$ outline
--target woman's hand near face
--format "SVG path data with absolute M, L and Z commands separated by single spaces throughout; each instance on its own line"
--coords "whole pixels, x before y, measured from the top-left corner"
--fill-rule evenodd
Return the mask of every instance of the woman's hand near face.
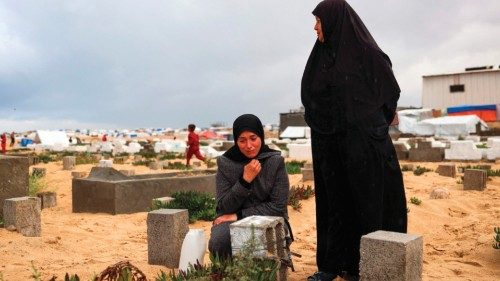
M 213 225 L 217 225 L 221 223 L 228 222 L 232 222 L 237 221 L 237 215 L 233 213 L 234 214 L 226 214 L 219 217 L 214 220 Z
M 249 183 L 253 181 L 258 174 L 260 173 L 261 169 L 261 165 L 259 161 L 255 159 L 253 159 L 244 167 L 243 178 L 244 180 Z

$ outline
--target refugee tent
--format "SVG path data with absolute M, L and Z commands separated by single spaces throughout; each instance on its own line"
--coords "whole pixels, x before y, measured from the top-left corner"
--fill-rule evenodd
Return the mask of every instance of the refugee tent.
M 198 134 L 200 139 L 224 139 L 224 137 L 219 135 L 218 134 L 214 132 L 209 130 L 204 130 L 206 131 L 203 131 Z
M 431 109 L 408 109 L 402 110 L 397 112 L 399 121 L 398 130 L 402 133 L 415 134 L 415 127 L 417 123 L 421 121 L 426 119 L 433 118 L 432 111 Z M 425 127 L 421 129 L 422 131 Z
M 465 105 L 453 107 L 448 107 L 447 110 L 448 116 L 454 116 L 475 115 L 481 119 L 488 122 L 493 122 L 497 120 L 497 107 L 494 103 L 490 105 Z
M 67 147 L 69 146 L 69 139 L 67 136 L 66 132 L 60 131 L 37 130 L 35 135 L 34 142 L 40 144 L 49 146 L 53 146 L 57 144 L 58 146 Z
M 310 138 L 310 128 L 306 126 L 288 126 L 280 135 L 279 137 L 283 139 L 285 138 L 288 139 L 297 139 Z
M 476 133 L 476 124 L 480 124 L 482 130 L 488 130 L 488 125 L 476 115 L 467 115 L 465 116 L 448 116 L 436 118 L 427 119 L 417 123 L 415 127 L 415 135 L 453 136 L 466 136 L 472 133 Z

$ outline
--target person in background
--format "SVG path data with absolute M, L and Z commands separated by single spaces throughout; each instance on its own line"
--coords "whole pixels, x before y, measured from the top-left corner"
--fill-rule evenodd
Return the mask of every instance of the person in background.
M 106 142 L 107 140 L 107 134 L 103 134 L 102 138 L 102 142 Z
M 1 153 L 4 154 L 6 153 L 6 147 L 7 139 L 5 131 L 0 137 L 1 141 L 0 140 L 1 146 Z
M 193 155 L 195 155 L 197 159 L 202 160 L 200 161 L 205 161 L 205 158 L 201 155 L 199 147 L 200 147 L 199 140 L 199 136 L 194 132 L 196 127 L 194 124 L 189 124 L 188 127 L 188 141 L 186 142 L 188 147 L 186 151 L 186 166 L 190 166 L 190 161 Z
M 11 143 L 10 141 L 10 147 L 13 147 L 15 144 L 15 134 L 16 133 L 12 132 L 11 131 L 10 138 Z
M 305 110 L 305 119 L 311 130 L 311 142 L 314 173 L 316 212 L 317 250 L 316 257 L 318 271 L 308 277 L 307 281 L 332 281 L 339 275 L 345 280 L 359 280 L 360 244 L 361 236 L 378 230 L 406 233 L 407 229 L 407 209 L 402 175 L 394 147 L 388 132 L 388 127 L 394 120 L 400 89 L 394 75 L 389 57 L 381 50 L 360 18 L 345 0 L 324 0 L 313 11 L 317 39 L 307 62 L 302 79 L 301 97 Z

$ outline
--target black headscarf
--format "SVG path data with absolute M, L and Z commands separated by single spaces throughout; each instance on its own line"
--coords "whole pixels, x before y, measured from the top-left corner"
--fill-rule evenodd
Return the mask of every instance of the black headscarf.
M 355 114 L 359 116 L 364 114 L 368 115 L 378 109 L 382 108 L 387 119 L 392 119 L 395 111 L 400 89 L 392 71 L 392 65 L 388 56 L 381 50 L 360 18 L 345 0 L 326 0 L 319 3 L 312 13 L 320 19 L 324 38 L 324 44 L 317 39 L 306 65 L 302 80 L 301 95 L 302 102 L 306 110 L 306 119 L 310 127 L 321 132 L 328 132 L 332 130 L 332 115 L 337 114 L 334 110 L 338 109 L 353 110 L 348 104 L 352 98 L 346 97 L 335 97 L 335 87 L 342 84 L 351 77 L 365 84 L 365 90 L 352 91 L 352 95 L 357 95 L 356 99 L 370 101 L 365 105 L 358 107 L 363 112 Z M 334 107 L 337 98 L 345 98 L 344 103 L 338 107 Z M 349 96 L 349 84 L 345 91 Z
M 262 124 L 260 120 L 257 116 L 250 114 L 245 114 L 240 116 L 234 121 L 233 126 L 233 135 L 235 144 L 228 150 L 223 155 L 234 161 L 239 162 L 247 162 L 252 159 L 246 157 L 240 150 L 237 144 L 237 141 L 240 134 L 245 131 L 250 131 L 254 133 L 260 137 L 262 145 L 256 157 L 258 157 L 261 153 L 265 152 L 269 152 L 276 151 L 269 148 L 264 142 L 264 132 Z

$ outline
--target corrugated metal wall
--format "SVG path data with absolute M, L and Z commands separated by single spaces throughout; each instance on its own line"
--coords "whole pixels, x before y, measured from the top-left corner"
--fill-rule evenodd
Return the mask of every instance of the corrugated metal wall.
M 500 104 L 500 71 L 488 71 L 484 72 L 476 72 L 434 76 L 423 76 L 422 106 L 425 108 L 442 109 L 453 106 L 464 105 Z M 465 92 L 450 92 L 450 85 L 456 85 L 463 84 L 465 88 Z

